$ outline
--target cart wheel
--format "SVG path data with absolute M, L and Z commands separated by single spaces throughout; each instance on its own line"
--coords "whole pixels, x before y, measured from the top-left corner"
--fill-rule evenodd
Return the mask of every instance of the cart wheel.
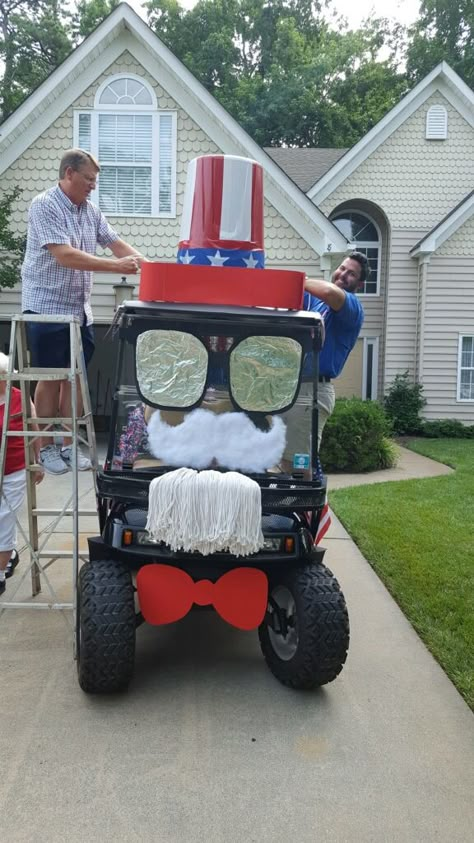
M 349 642 L 349 622 L 345 599 L 338 582 L 330 570 L 321 564 L 296 569 L 271 585 L 268 609 L 264 620 L 259 629 L 260 645 L 266 661 L 274 675 L 284 684 L 296 689 L 308 689 L 323 685 L 334 680 L 341 671 L 346 659 Z
M 79 573 L 77 603 L 77 662 L 79 683 L 82 689 L 89 693 L 109 693 L 125 689 L 131 680 L 134 664 L 136 619 L 134 601 L 134 592 L 130 572 L 118 562 L 108 560 L 84 564 Z

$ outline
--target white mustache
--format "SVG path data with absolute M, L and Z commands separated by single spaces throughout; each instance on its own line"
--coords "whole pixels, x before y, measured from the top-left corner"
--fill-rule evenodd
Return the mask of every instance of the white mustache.
M 286 425 L 279 416 L 272 416 L 272 428 L 267 432 L 258 429 L 244 413 L 232 412 L 218 414 L 202 409 L 197 409 L 189 413 L 181 424 L 173 427 L 162 421 L 160 411 L 155 411 L 148 424 L 148 437 L 149 449 L 153 456 L 172 466 L 200 469 L 207 469 L 215 461 L 220 467 L 247 472 L 261 472 L 278 464 L 283 456 L 286 443 Z

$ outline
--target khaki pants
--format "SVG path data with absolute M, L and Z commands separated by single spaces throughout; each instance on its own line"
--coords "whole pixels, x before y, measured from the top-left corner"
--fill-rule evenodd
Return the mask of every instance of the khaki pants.
M 295 453 L 305 453 L 309 451 L 310 441 L 312 405 L 312 384 L 302 383 L 297 401 L 288 413 L 284 413 L 282 417 L 287 425 L 287 443 L 284 455 L 285 463 L 292 462 Z M 327 420 L 334 410 L 335 400 L 335 392 L 333 384 L 321 382 L 318 386 L 318 451 L 321 444 L 323 430 Z

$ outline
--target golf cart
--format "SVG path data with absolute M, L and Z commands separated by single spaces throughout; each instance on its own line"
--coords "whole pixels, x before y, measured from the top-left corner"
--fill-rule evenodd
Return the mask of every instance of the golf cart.
M 220 616 L 240 629 L 257 629 L 263 655 L 271 671 L 282 683 L 296 689 L 312 688 L 333 681 L 344 667 L 349 643 L 349 622 L 344 597 L 335 576 L 323 565 L 324 549 L 314 544 L 326 496 L 325 480 L 319 468 L 317 434 L 318 353 L 324 338 L 324 326 L 318 313 L 272 309 L 132 301 L 120 306 L 116 320 L 117 366 L 109 443 L 104 468 L 98 475 L 98 507 L 101 535 L 89 539 L 89 560 L 78 573 L 76 646 L 79 682 L 85 692 L 111 692 L 126 688 L 133 676 L 136 633 L 141 623 L 163 624 L 183 617 L 192 606 L 202 608 L 213 603 Z M 259 490 L 261 538 L 258 550 L 237 555 L 225 547 L 209 553 L 168 544 L 149 530 L 149 502 L 153 485 L 190 466 L 196 471 L 254 481 Z M 200 529 L 194 509 L 180 512 L 181 526 Z M 187 438 L 184 433 L 187 424 L 195 424 Z M 201 440 L 197 424 L 204 424 Z

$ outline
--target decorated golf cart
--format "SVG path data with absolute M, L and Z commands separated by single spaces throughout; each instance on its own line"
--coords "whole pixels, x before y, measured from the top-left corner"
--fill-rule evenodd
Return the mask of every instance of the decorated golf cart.
M 263 270 L 263 235 L 222 237 L 222 213 L 218 221 L 220 237 L 205 238 L 207 203 L 198 203 L 209 167 L 215 191 L 215 171 L 229 164 L 244 196 L 249 194 L 253 220 L 256 202 L 252 194 L 256 179 L 254 162 L 215 156 L 197 160 L 190 178 L 193 209 L 185 218 L 177 265 L 145 264 L 142 270 L 139 301 L 124 302 L 116 319 L 117 368 L 109 443 L 105 464 L 97 479 L 100 536 L 89 539 L 89 561 L 80 570 L 77 600 L 77 655 L 80 686 L 87 692 L 109 692 L 125 688 L 132 678 L 138 627 L 143 623 L 159 626 L 178 621 L 194 608 L 209 608 L 240 631 L 257 630 L 265 661 L 278 680 L 294 688 L 310 688 L 332 681 L 344 667 L 349 641 L 348 617 L 343 595 L 335 577 L 323 564 L 324 550 L 314 543 L 326 497 L 326 482 L 319 468 L 317 432 L 318 354 L 325 336 L 320 315 L 300 310 L 304 278 L 300 273 Z M 198 236 L 193 235 L 193 215 L 201 218 Z M 218 252 L 221 265 L 208 263 Z M 251 182 L 246 193 L 244 174 Z

